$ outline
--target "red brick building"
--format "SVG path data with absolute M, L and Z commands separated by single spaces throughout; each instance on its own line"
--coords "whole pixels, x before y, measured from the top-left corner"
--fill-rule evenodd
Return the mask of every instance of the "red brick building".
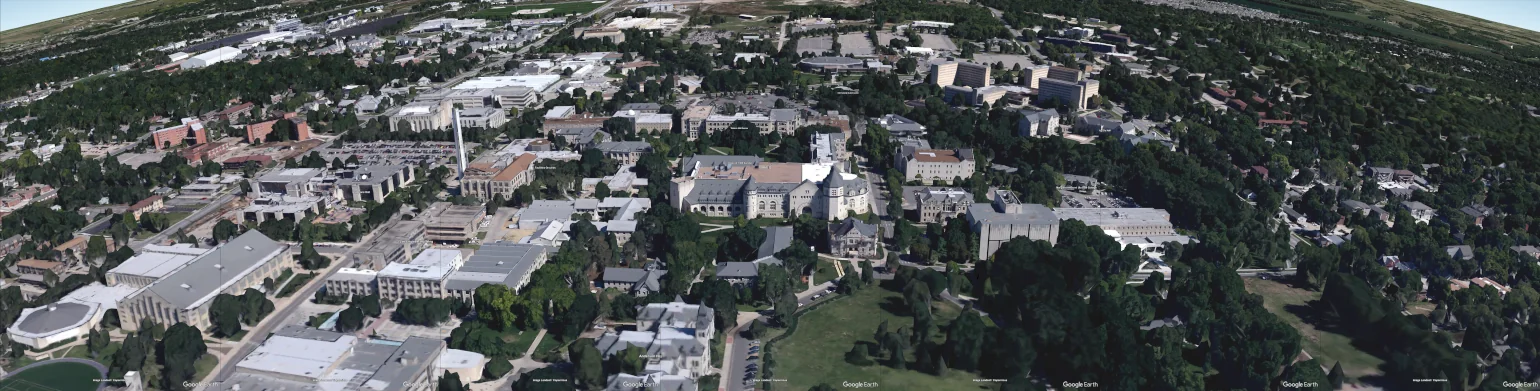
M 210 143 L 200 144 L 183 150 L 179 155 L 188 160 L 190 164 L 196 164 L 203 160 L 214 160 L 215 157 L 228 151 L 231 147 L 231 143 L 215 141 Z
M 158 150 L 180 145 L 187 144 L 190 140 L 192 144 L 203 144 L 207 143 L 207 131 L 200 120 L 193 118 L 184 118 L 181 125 L 165 128 L 152 132 L 152 136 L 154 147 Z
M 291 112 L 284 114 L 284 119 L 274 120 L 248 125 L 246 127 L 246 139 L 248 143 L 253 144 L 261 143 L 273 130 L 278 121 L 292 121 L 297 129 L 298 137 L 292 141 L 300 141 L 307 140 L 313 137 L 307 122 L 303 119 L 295 118 L 296 113 Z

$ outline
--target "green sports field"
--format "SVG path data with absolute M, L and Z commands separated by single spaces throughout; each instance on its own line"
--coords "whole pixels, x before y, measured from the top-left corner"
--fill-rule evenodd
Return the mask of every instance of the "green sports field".
M 94 391 L 98 389 L 100 381 L 103 377 L 97 369 L 87 364 L 75 362 L 61 362 L 34 367 L 0 380 L 0 391 Z

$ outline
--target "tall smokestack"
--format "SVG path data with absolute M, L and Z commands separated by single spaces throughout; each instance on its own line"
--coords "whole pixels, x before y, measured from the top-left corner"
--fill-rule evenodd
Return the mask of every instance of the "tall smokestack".
M 464 144 L 462 127 L 460 121 L 460 109 L 457 108 L 452 111 L 452 124 L 454 132 L 458 162 L 456 179 L 463 179 L 466 168 L 466 152 Z

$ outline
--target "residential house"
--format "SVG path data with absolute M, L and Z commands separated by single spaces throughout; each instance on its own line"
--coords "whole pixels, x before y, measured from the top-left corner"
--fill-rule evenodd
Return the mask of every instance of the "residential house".
M 828 229 L 828 241 L 830 252 L 838 257 L 877 258 L 880 245 L 879 231 L 877 226 L 852 218 L 847 218 L 839 222 L 830 225 Z

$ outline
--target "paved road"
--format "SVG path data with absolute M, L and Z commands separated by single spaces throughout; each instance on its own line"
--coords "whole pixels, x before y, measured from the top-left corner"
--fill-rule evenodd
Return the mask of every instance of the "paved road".
M 336 273 L 351 257 L 355 251 L 366 246 L 362 245 L 369 242 L 382 230 L 376 228 L 359 241 L 360 245 L 352 247 L 340 258 L 332 263 L 325 273 L 313 279 L 303 288 L 294 294 L 288 303 L 264 320 L 255 328 L 249 331 L 233 353 L 218 364 L 209 380 L 225 381 L 233 374 L 236 367 L 234 363 L 238 362 L 249 354 L 264 341 L 274 328 L 286 321 L 300 305 L 319 290 L 324 285 L 324 281 Z M 396 220 L 398 215 L 379 227 L 388 226 Z M 207 388 L 200 386 L 200 391 Z
M 757 353 L 753 361 L 748 359 L 751 343 L 749 339 L 740 337 L 737 331 L 740 329 L 736 328 L 728 334 L 726 348 L 727 352 L 723 362 L 723 369 L 722 382 L 726 387 L 719 386 L 719 391 L 739 391 L 752 390 L 757 383 L 744 384 L 747 365 L 752 362 L 762 367 L 763 363 L 758 358 Z M 741 323 L 741 327 L 748 323 Z M 756 370 L 756 378 L 758 373 Z
M 130 247 L 137 251 L 149 244 L 155 244 L 164 242 L 169 236 L 184 229 L 193 222 L 201 220 L 209 214 L 219 210 L 235 198 L 235 194 L 225 194 L 215 198 L 212 202 L 199 209 L 187 217 L 175 223 L 166 229 L 144 241 L 130 241 Z
M 12 371 L 3 376 L 0 376 L 0 379 L 8 378 L 13 374 L 19 373 L 31 368 L 44 365 L 65 362 L 81 363 L 89 365 L 99 371 L 102 378 L 106 377 L 108 373 L 108 368 L 98 362 L 86 359 L 74 358 L 59 358 L 57 359 L 46 360 L 33 363 Z M 17 389 L 30 389 L 47 390 L 52 388 L 40 384 L 35 386 L 24 386 Z M 108 384 L 107 382 L 100 382 L 97 390 L 100 391 L 105 389 Z

